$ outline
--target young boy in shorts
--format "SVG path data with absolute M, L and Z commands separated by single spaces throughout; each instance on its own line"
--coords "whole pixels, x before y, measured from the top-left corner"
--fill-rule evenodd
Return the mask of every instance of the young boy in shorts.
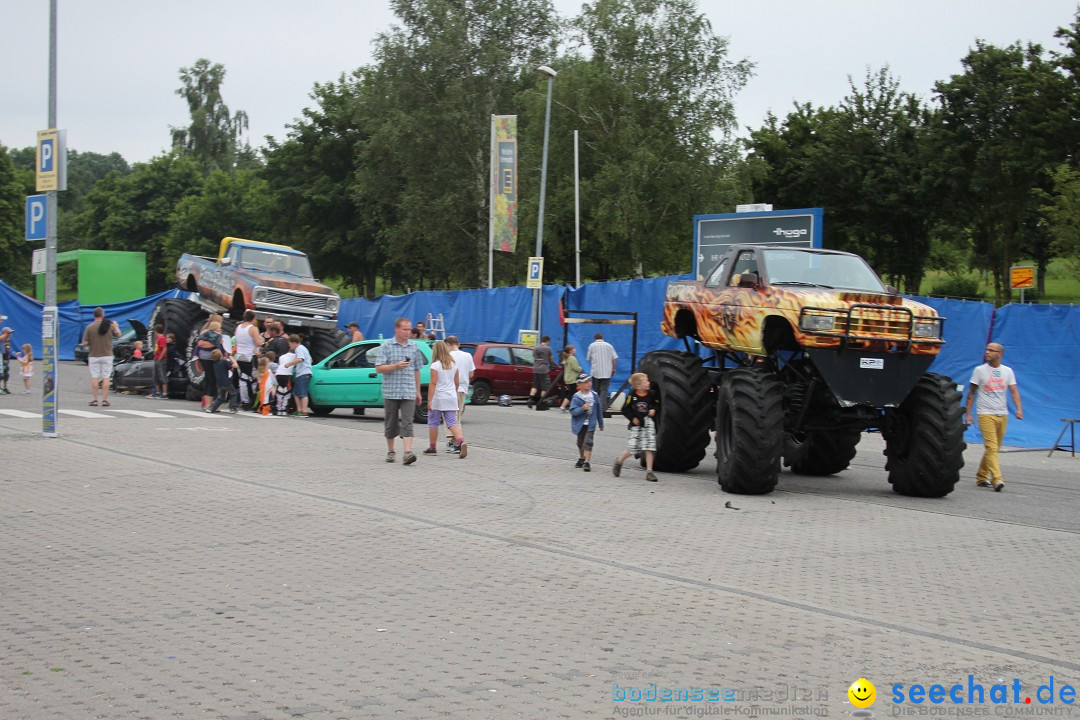
M 629 377 L 632 391 L 627 397 L 620 412 L 628 419 L 630 432 L 627 448 L 614 462 L 613 473 L 617 478 L 620 474 L 623 462 L 633 454 L 644 453 L 647 471 L 646 480 L 656 482 L 657 478 L 653 472 L 653 463 L 656 447 L 655 424 L 654 419 L 660 403 L 658 394 L 651 389 L 651 382 L 645 373 L 635 373 Z
M 587 472 L 591 472 L 590 460 L 594 441 L 594 433 L 597 427 L 603 432 L 604 426 L 603 411 L 599 396 L 592 390 L 591 376 L 581 372 L 576 381 L 577 391 L 571 399 L 570 407 L 571 423 L 571 431 L 576 436 L 579 456 L 574 468 L 580 468 Z

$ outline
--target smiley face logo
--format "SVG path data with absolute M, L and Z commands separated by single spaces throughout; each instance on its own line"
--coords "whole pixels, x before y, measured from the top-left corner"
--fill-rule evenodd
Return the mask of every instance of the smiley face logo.
M 848 689 L 848 696 L 850 703 L 856 707 L 864 709 L 873 704 L 876 699 L 876 689 L 874 685 L 864 678 L 860 678 L 851 685 Z

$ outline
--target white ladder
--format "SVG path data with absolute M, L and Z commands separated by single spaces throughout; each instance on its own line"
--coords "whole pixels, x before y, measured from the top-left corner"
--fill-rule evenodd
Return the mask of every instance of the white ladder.
M 425 324 L 428 332 L 435 335 L 436 339 L 445 340 L 446 335 L 443 316 L 441 313 L 437 316 L 433 316 L 432 313 L 428 313 L 426 319 Z

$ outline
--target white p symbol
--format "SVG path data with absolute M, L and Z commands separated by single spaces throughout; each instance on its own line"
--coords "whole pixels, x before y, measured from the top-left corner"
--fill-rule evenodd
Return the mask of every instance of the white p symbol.
M 39 222 L 40 222 L 44 219 L 45 211 L 45 204 L 41 202 L 33 202 L 30 207 L 31 223 L 31 227 L 36 231 Z
M 44 141 L 41 146 L 41 170 L 45 172 L 51 171 L 53 158 L 53 145 L 51 141 Z

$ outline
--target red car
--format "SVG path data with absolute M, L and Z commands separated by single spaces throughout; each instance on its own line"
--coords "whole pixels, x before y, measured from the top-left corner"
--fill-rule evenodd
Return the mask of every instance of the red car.
M 476 369 L 472 382 L 472 395 L 471 404 L 482 405 L 487 403 L 491 397 L 500 395 L 523 396 L 528 395 L 533 383 L 534 347 L 508 343 L 488 342 L 481 343 L 461 343 L 461 350 L 472 353 Z M 557 364 L 553 364 L 550 375 L 553 385 L 562 371 Z

